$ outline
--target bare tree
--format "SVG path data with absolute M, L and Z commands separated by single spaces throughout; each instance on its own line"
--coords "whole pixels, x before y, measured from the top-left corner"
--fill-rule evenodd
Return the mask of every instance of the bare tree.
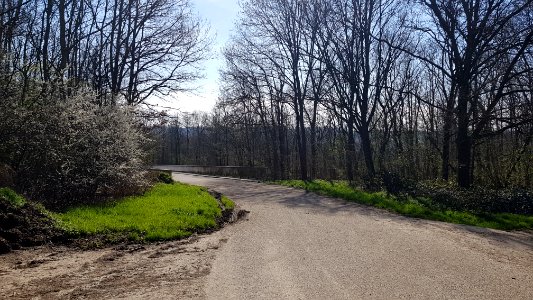
M 484 131 L 490 130 L 495 110 L 501 101 L 515 92 L 512 86 L 513 80 L 523 72 L 520 62 L 530 47 L 533 40 L 533 28 L 531 24 L 531 6 L 533 2 L 528 0 L 516 1 L 496 0 L 482 1 L 478 0 L 462 1 L 427 0 L 421 2 L 431 17 L 430 23 L 424 29 L 438 47 L 447 53 L 453 65 L 453 70 L 446 73 L 457 87 L 457 99 L 455 110 L 457 121 L 457 134 L 456 141 L 458 166 L 457 181 L 461 187 L 470 187 L 473 179 L 473 148 L 475 141 L 481 137 Z
M 348 0 L 339 2 L 332 2 L 324 35 L 331 40 L 330 55 L 326 57 L 328 71 L 336 92 L 338 101 L 335 105 L 346 124 L 348 134 L 347 149 L 348 165 L 347 169 L 348 179 L 353 180 L 351 163 L 355 150 L 354 129 L 359 135 L 368 177 L 373 177 L 375 173 L 374 159 L 370 133 L 378 106 L 383 96 L 383 92 L 389 78 L 388 74 L 399 55 L 399 51 L 392 46 L 402 42 L 402 33 L 391 29 L 399 28 L 396 16 L 399 10 L 398 1 L 356 1 Z M 386 38 L 389 43 L 383 43 Z

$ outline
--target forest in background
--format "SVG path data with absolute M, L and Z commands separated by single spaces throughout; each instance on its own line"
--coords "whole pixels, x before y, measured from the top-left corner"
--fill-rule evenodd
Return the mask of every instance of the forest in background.
M 231 40 L 224 50 L 226 65 L 221 72 L 221 97 L 212 113 L 176 114 L 168 117 L 168 125 L 158 128 L 160 140 L 156 162 L 170 164 L 264 166 L 270 170 L 272 179 L 299 178 L 347 179 L 353 182 L 368 183 L 386 173 L 416 181 L 441 179 L 465 188 L 474 185 L 494 188 L 515 187 L 531 189 L 533 185 L 533 0 L 383 0 L 375 1 L 353 0 L 330 1 L 326 0 L 248 0 L 241 3 L 242 13 Z
M 227 65 L 221 70 L 221 96 L 212 113 L 172 114 L 145 109 L 146 100 L 187 89 L 188 83 L 199 77 L 200 63 L 208 56 L 209 34 L 205 25 L 195 16 L 188 1 L 152 0 L 0 0 L 0 165 L 3 181 L 28 195 L 57 201 L 74 190 L 79 198 L 123 195 L 144 189 L 143 170 L 151 163 L 259 166 L 268 168 L 272 179 L 344 179 L 369 187 L 386 176 L 414 181 L 441 180 L 466 188 L 473 185 L 494 188 L 533 188 L 533 135 L 533 0 L 382 0 L 378 1 L 250 0 L 241 3 L 241 16 L 223 53 Z

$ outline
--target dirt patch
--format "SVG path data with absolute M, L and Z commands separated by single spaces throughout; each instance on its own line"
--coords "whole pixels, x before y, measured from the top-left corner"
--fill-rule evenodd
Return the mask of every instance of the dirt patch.
M 0 197 L 0 254 L 25 247 L 62 242 L 66 237 L 64 232 L 56 227 L 55 221 L 45 214 L 40 211 L 34 204 L 29 202 L 20 207 L 13 205 L 6 200 Z
M 233 223 L 237 221 L 246 217 L 249 213 L 249 211 L 243 209 L 236 205 L 235 208 L 229 209 L 226 208 L 222 201 L 223 194 L 214 190 L 208 190 L 210 195 L 214 197 L 217 201 L 222 213 L 222 217 L 217 220 L 217 224 L 219 228 L 223 228 L 225 224 Z
M 122 245 L 97 250 L 83 251 L 65 247 L 53 247 L 47 246 L 13 252 L 0 256 L 0 299 L 27 299 L 37 297 L 43 299 L 95 299 L 99 298 L 112 299 L 147 299 L 155 297 L 162 299 L 175 299 L 179 298 L 194 299 L 205 299 L 203 288 L 205 281 L 205 276 L 209 274 L 215 253 L 227 240 L 223 232 L 217 232 L 211 235 L 200 236 L 194 235 L 185 240 L 145 245 Z
M 223 231 L 210 230 L 208 235 L 193 234 L 190 238 L 181 240 L 148 244 L 135 244 L 119 239 L 111 241 L 104 236 L 80 237 L 73 239 L 58 231 L 53 221 L 33 206 L 27 204 L 15 211 L 5 205 L 0 208 L 1 233 L 16 230 L 21 232 L 15 236 L 5 235 L 11 239 L 5 243 L 12 252 L 0 256 L 0 299 L 93 299 L 97 298 L 116 299 L 147 299 L 151 298 L 168 299 L 204 299 L 205 278 L 210 272 L 212 262 L 218 249 L 227 242 L 228 238 Z M 222 217 L 217 221 L 219 229 L 246 216 L 248 212 L 240 209 L 224 209 L 219 193 L 216 198 L 223 209 Z M 33 229 L 34 240 L 28 238 Z
M 210 230 L 208 235 L 194 234 L 187 239 L 149 244 L 133 244 L 120 238 L 111 240 L 104 236 L 72 237 L 57 229 L 55 221 L 39 211 L 34 205 L 27 203 L 22 207 L 16 207 L 0 200 L 0 247 L 4 247 L 4 252 L 12 251 L 0 256 L 0 299 L 95 299 L 99 298 L 112 299 L 148 299 L 152 298 L 165 299 L 204 299 L 205 278 L 210 272 L 212 262 L 218 249 L 227 242 L 228 238 L 223 231 Z M 237 221 L 249 213 L 238 208 L 226 210 L 221 200 L 221 194 L 213 192 L 223 212 L 216 229 Z

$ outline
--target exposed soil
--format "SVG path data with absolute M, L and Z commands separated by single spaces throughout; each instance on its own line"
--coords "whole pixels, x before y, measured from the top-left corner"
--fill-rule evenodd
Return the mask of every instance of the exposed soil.
M 0 197 L 0 254 L 25 247 L 62 242 L 66 239 L 66 235 L 56 227 L 54 220 L 44 214 L 31 203 L 27 203 L 21 207 L 17 207 L 12 205 L 4 199 Z
M 216 250 L 227 241 L 220 231 L 208 236 L 200 236 L 194 235 L 185 240 L 145 245 L 123 245 L 102 249 L 83 251 L 63 246 L 57 247 L 46 246 L 16 251 L 0 256 L 0 299 L 127 299 L 179 299 L 204 299 L 204 286 L 205 276 L 209 273 Z

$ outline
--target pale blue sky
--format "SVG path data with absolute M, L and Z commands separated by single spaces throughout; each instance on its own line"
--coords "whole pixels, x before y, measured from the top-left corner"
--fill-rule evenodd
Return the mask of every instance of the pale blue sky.
M 223 66 L 223 61 L 221 51 L 227 42 L 234 27 L 234 24 L 238 16 L 239 8 L 238 0 L 190 0 L 200 19 L 204 20 L 210 27 L 211 35 L 215 38 L 212 44 L 212 59 L 203 63 L 205 78 L 193 84 L 199 87 L 194 93 L 178 93 L 173 97 L 169 97 L 164 101 L 153 101 L 153 103 L 162 106 L 176 108 L 183 112 L 204 111 L 209 112 L 215 105 L 218 95 L 218 84 L 219 74 L 218 70 Z

